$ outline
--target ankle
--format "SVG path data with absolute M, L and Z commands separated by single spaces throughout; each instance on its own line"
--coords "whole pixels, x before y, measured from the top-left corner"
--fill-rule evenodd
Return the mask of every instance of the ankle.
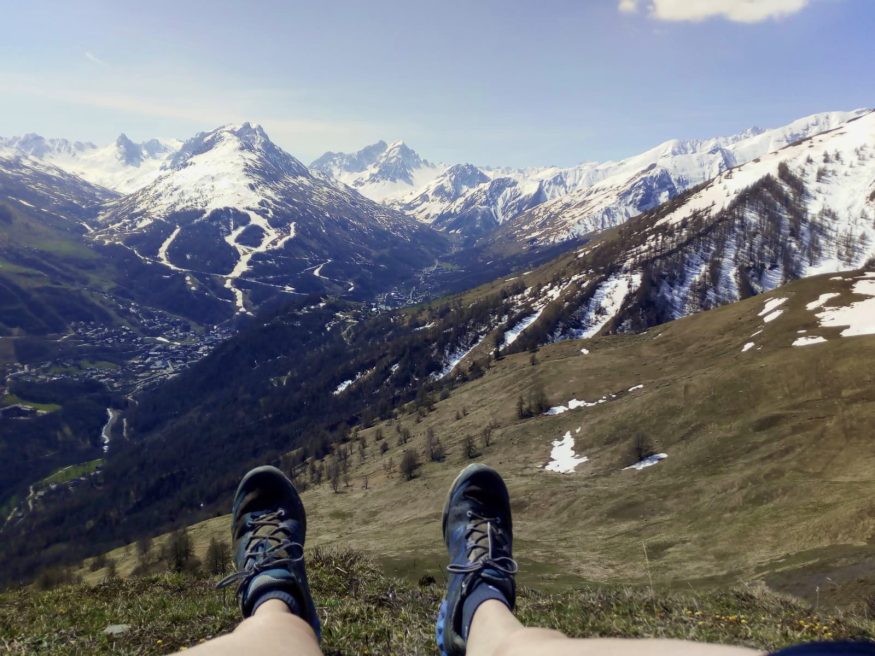
M 299 605 L 293 595 L 287 592 L 278 590 L 264 592 L 254 603 L 251 615 L 258 613 L 263 615 L 268 614 L 285 613 L 300 616 L 300 610 Z
M 474 588 L 463 603 L 462 612 L 462 638 L 467 640 L 477 611 L 485 604 L 492 602 L 504 607 L 495 606 L 496 610 L 512 612 L 512 604 L 499 589 L 485 582 L 482 582 Z

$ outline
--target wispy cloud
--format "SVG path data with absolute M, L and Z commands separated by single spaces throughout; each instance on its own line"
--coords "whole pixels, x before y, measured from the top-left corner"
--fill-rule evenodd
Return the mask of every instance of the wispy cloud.
M 712 18 L 723 18 L 731 21 L 745 23 L 754 23 L 786 16 L 799 12 L 809 5 L 809 0 L 619 0 L 618 10 L 625 13 L 636 13 L 643 11 L 654 19 L 666 21 L 700 21 Z
M 85 58 L 93 63 L 103 67 L 107 67 L 108 63 L 98 57 L 90 51 L 86 50 L 84 53 Z
M 186 125 L 184 129 L 192 131 L 175 136 L 186 137 L 198 130 L 211 129 L 222 125 L 250 121 L 263 124 L 273 140 L 299 157 L 316 157 L 326 149 L 347 150 L 386 135 L 394 134 L 392 124 L 375 123 L 361 120 L 316 116 L 311 112 L 290 110 L 288 116 L 249 107 L 247 102 L 229 106 L 228 96 L 203 93 L 186 94 L 181 91 L 170 93 L 151 93 L 142 89 L 113 92 L 84 87 L 70 88 L 61 83 L 41 84 L 25 76 L 0 73 L 0 88 L 9 96 L 30 97 L 67 105 L 77 105 L 98 111 L 122 113 L 122 118 L 107 113 L 108 120 L 118 122 L 120 131 L 126 129 L 130 120 L 125 115 L 146 119 L 178 121 Z

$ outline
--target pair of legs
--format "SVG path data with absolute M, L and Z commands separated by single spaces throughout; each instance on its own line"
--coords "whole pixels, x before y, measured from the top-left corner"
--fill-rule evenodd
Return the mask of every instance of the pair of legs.
M 490 599 L 480 605 L 475 614 L 467 642 L 467 654 L 472 656 L 741 656 L 760 653 L 742 648 L 669 640 L 570 639 L 555 630 L 524 627 L 504 604 Z M 319 643 L 313 630 L 307 622 L 292 614 L 282 601 L 270 600 L 261 606 L 253 616 L 244 620 L 234 632 L 185 651 L 192 656 L 240 656 L 244 654 L 261 654 L 299 656 L 322 656 Z
M 442 520 L 444 539 L 449 553 L 448 587 L 436 622 L 436 639 L 441 656 L 741 656 L 762 653 L 750 649 L 677 640 L 571 639 L 554 630 L 524 627 L 513 614 L 517 565 L 512 556 L 512 521 L 508 491 L 498 472 L 483 465 L 470 465 L 457 477 L 446 500 Z M 237 571 L 218 585 L 236 584 L 244 619 L 235 631 L 186 651 L 197 656 L 254 655 L 321 656 L 319 618 L 309 590 L 303 552 L 307 517 L 296 489 L 280 471 L 272 467 L 259 467 L 246 474 L 234 498 L 232 527 Z M 871 645 L 836 644 L 832 645 L 804 645 L 789 649 L 781 655 L 833 656 L 839 654 L 875 654 Z

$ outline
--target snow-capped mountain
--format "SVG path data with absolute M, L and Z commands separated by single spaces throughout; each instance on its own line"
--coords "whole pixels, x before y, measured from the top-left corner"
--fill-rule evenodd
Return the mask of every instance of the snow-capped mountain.
M 377 201 L 382 201 L 403 196 L 427 184 L 442 172 L 444 167 L 430 163 L 422 158 L 402 141 L 398 141 L 388 144 L 384 141 L 380 141 L 351 154 L 328 152 L 310 164 L 310 169 L 352 187 L 367 197 Z
M 356 295 L 370 293 L 407 276 L 446 247 L 444 238 L 430 228 L 398 212 L 312 174 L 305 165 L 272 143 L 260 126 L 246 123 L 201 133 L 188 141 L 171 157 L 163 171 L 151 184 L 109 205 L 101 217 L 96 239 L 128 245 L 143 259 L 160 262 L 171 270 L 185 273 L 191 287 L 203 287 L 234 302 L 241 313 L 278 294 L 303 294 L 327 290 Z
M 615 230 L 603 232 L 582 247 L 566 253 L 543 267 L 502 280 L 501 307 L 479 324 L 458 331 L 444 351 L 444 376 L 466 359 L 480 358 L 497 348 L 503 352 L 523 351 L 551 341 L 588 338 L 605 333 L 640 332 L 659 324 L 770 291 L 795 280 L 816 275 L 863 270 L 870 273 L 835 276 L 828 279 L 846 287 L 848 282 L 872 279 L 875 262 L 875 111 L 861 114 L 829 130 L 792 143 L 723 173 L 658 207 L 632 218 Z M 851 308 L 828 320 L 830 326 L 845 326 L 844 320 L 871 327 L 875 319 L 862 290 L 853 296 L 833 292 L 808 306 L 809 311 L 834 297 L 843 296 L 836 304 Z M 751 335 L 750 350 L 770 322 L 780 318 L 779 299 L 763 306 L 761 329 Z M 817 344 L 822 338 L 798 338 L 798 344 Z M 849 327 L 847 334 L 860 334 Z
M 471 240 L 480 238 L 502 226 L 495 238 L 499 240 L 541 247 L 617 225 L 630 217 L 650 209 L 731 168 L 757 158 L 793 142 L 834 127 L 858 115 L 862 111 L 819 113 L 771 130 L 753 128 L 731 136 L 697 140 L 671 140 L 635 156 L 616 161 L 588 162 L 569 168 L 547 167 L 524 169 L 477 167 L 469 164 L 449 166 L 424 165 L 417 154 L 407 167 L 408 175 L 389 184 L 379 174 L 385 157 L 400 145 L 380 142 L 352 154 L 328 153 L 310 166 L 323 174 L 357 188 L 362 193 L 416 217 L 420 221 Z
M 485 170 L 469 164 L 450 166 L 422 190 L 399 200 L 393 199 L 387 201 L 392 205 L 439 229 L 469 238 L 479 237 L 490 232 L 507 220 L 547 199 L 542 183 L 533 173 Z
M 122 193 L 130 193 L 152 182 L 160 173 L 162 167 L 168 159 L 181 145 L 179 141 L 153 139 L 140 143 L 135 143 L 124 134 L 120 135 L 114 143 L 101 147 L 89 142 L 69 141 L 65 139 L 48 139 L 33 133 L 0 140 L 0 149 L 15 151 L 49 163 L 92 183 Z
M 864 114 L 866 109 L 847 112 L 833 112 L 813 115 L 772 130 L 751 129 L 734 136 L 688 141 L 672 140 L 637 156 L 616 162 L 593 165 L 583 165 L 574 170 L 573 182 L 565 185 L 570 191 L 533 207 L 503 227 L 503 238 L 516 242 L 542 245 L 559 242 L 615 226 L 640 213 L 651 209 L 675 197 L 685 190 L 702 183 L 736 166 L 752 161 L 800 140 L 831 129 Z M 568 181 L 568 172 L 559 175 Z
M 48 212 L 62 218 L 77 222 L 94 218 L 98 214 L 101 204 L 116 198 L 117 194 L 105 188 L 90 183 L 57 167 L 13 149 L 0 150 L 0 200 L 9 200 L 43 212 Z
M 564 256 L 554 267 L 557 273 L 549 282 L 527 288 L 518 298 L 519 312 L 507 331 L 523 326 L 515 335 L 514 348 L 527 348 L 531 341 L 589 337 L 604 331 L 635 331 L 764 292 L 803 277 L 860 268 L 875 259 L 875 112 L 868 112 L 807 139 L 799 140 L 718 175 L 709 181 L 599 237 L 574 254 Z

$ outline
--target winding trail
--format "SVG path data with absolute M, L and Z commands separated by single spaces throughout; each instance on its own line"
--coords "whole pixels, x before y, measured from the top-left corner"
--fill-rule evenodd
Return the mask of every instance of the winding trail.
M 176 271 L 180 271 L 184 270 L 171 263 L 168 257 L 167 252 L 172 243 L 181 231 L 181 227 L 177 225 L 167 239 L 163 242 L 158 251 L 157 256 L 161 263 L 171 269 Z
M 328 279 L 327 277 L 322 275 L 321 271 L 323 267 L 332 262 L 332 259 L 329 259 L 319 265 L 314 269 L 313 274 L 316 277 L 324 279 Z
M 229 245 L 236 250 L 239 258 L 231 272 L 225 276 L 225 287 L 234 294 L 238 313 L 250 314 L 245 305 L 243 291 L 236 287 L 235 281 L 248 271 L 251 258 L 256 254 L 280 248 L 289 240 L 295 237 L 295 223 L 289 223 L 289 235 L 283 235 L 277 230 L 263 217 L 253 212 L 248 212 L 250 223 L 239 227 L 227 235 L 223 240 Z M 238 239 L 245 229 L 252 225 L 256 225 L 261 229 L 264 235 L 260 244 L 255 247 L 248 246 L 238 243 Z
M 105 454 L 108 450 L 111 437 L 113 428 L 116 422 L 121 415 L 121 412 L 115 409 L 107 408 L 107 420 L 101 431 L 101 439 L 103 444 L 102 449 Z

